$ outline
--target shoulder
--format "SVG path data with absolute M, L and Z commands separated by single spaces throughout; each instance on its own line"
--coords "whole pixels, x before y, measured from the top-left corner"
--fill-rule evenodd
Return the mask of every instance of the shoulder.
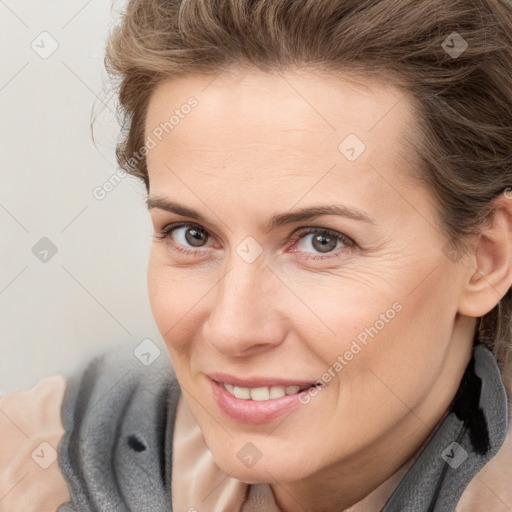
M 54 375 L 40 380 L 30 389 L 12 392 L 0 397 L 0 512 L 18 510 L 38 512 L 53 511 L 60 505 L 69 500 L 68 488 L 59 468 L 57 450 L 64 431 L 60 413 L 67 382 L 63 375 Z
M 86 365 L 69 379 L 62 407 L 61 414 L 65 432 L 59 446 L 59 462 L 62 472 L 68 483 L 73 510 L 96 510 L 94 503 L 101 503 L 101 510 L 124 510 L 128 501 L 132 510 L 141 510 L 150 502 L 153 511 L 168 509 L 167 481 L 170 483 L 171 451 L 176 405 L 181 392 L 167 352 L 159 349 L 148 341 L 141 352 L 127 344 L 101 354 L 88 361 Z
M 61 510 L 89 510 L 88 500 L 93 498 L 112 505 L 111 510 L 119 510 L 124 496 L 130 494 L 131 484 L 125 489 L 118 489 L 120 496 L 114 495 L 120 479 L 132 484 L 135 472 L 142 486 L 150 486 L 160 474 L 166 477 L 170 475 L 171 459 L 167 460 L 161 446 L 170 446 L 173 430 L 174 412 L 181 391 L 167 353 L 162 353 L 160 358 L 143 351 L 139 357 L 129 345 L 122 345 L 92 357 L 70 376 L 56 375 L 42 379 L 30 389 L 9 393 L 0 397 L 0 512 L 24 511 L 29 512 L 41 512 Z M 133 469 L 135 463 L 148 465 L 137 471 Z M 96 488 L 96 495 L 92 498 L 86 490 Z M 139 457 L 143 446 L 146 462 Z M 159 497 L 165 510 L 166 496 Z M 118 462 L 113 464 L 114 454 Z

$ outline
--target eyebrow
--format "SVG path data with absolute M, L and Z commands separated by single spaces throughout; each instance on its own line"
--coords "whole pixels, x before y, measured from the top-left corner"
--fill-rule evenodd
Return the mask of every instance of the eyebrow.
M 281 226 L 298 222 L 304 222 L 323 215 L 333 215 L 346 217 L 355 220 L 375 224 L 376 221 L 360 210 L 340 205 L 322 205 L 304 208 L 290 212 L 280 213 L 274 215 L 264 224 L 269 231 Z M 146 202 L 149 210 L 154 209 L 159 209 L 195 219 L 206 224 L 208 220 L 195 210 L 180 204 L 161 197 L 157 197 L 148 198 Z

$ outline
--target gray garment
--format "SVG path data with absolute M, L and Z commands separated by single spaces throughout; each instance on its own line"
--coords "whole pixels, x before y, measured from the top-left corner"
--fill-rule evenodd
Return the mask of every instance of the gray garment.
M 100 355 L 91 360 L 84 369 L 69 379 L 61 409 L 61 415 L 65 432 L 58 447 L 58 461 L 69 488 L 71 502 L 60 507 L 57 512 L 167 512 L 172 510 L 170 484 L 171 480 L 172 440 L 175 413 L 180 390 L 169 360 L 164 354 L 147 367 L 140 362 L 127 347 L 121 347 Z
M 65 433 L 58 447 L 59 464 L 69 487 L 71 502 L 60 507 L 57 512 L 167 512 L 172 511 L 171 495 L 172 443 L 175 413 L 180 389 L 167 358 L 160 358 L 146 367 L 126 348 L 121 347 L 90 360 L 84 369 L 69 379 L 62 407 L 62 417 Z M 507 396 L 494 355 L 483 345 L 477 345 L 449 410 L 438 428 L 398 486 L 381 512 L 453 512 L 464 490 L 472 479 L 503 445 L 507 433 L 508 417 Z

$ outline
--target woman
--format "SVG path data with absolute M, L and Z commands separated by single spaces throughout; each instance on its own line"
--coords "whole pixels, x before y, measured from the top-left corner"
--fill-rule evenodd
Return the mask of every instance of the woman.
M 131 0 L 107 47 L 107 69 L 117 80 L 126 136 L 116 150 L 120 167 L 144 180 L 155 235 L 148 270 L 148 288 L 153 313 L 171 358 L 176 377 L 150 340 L 135 356 L 126 350 L 99 355 L 71 379 L 51 376 L 29 391 L 11 393 L 0 400 L 5 417 L 22 429 L 37 425 L 37 434 L 3 436 L 0 510 L 119 511 L 463 511 L 512 511 L 509 413 L 510 383 L 512 252 L 512 10 L 506 1 L 245 0 Z M 36 474 L 33 461 L 48 460 L 53 448 L 57 462 Z

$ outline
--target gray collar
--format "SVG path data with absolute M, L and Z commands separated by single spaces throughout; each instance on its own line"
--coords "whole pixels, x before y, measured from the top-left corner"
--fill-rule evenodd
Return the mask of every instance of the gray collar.
M 505 441 L 508 424 L 508 406 L 506 393 L 495 357 L 485 345 L 479 344 L 474 348 L 473 355 L 447 414 L 430 440 L 399 484 L 381 512 L 447 512 L 454 511 L 464 490 L 472 479 L 499 450 Z

